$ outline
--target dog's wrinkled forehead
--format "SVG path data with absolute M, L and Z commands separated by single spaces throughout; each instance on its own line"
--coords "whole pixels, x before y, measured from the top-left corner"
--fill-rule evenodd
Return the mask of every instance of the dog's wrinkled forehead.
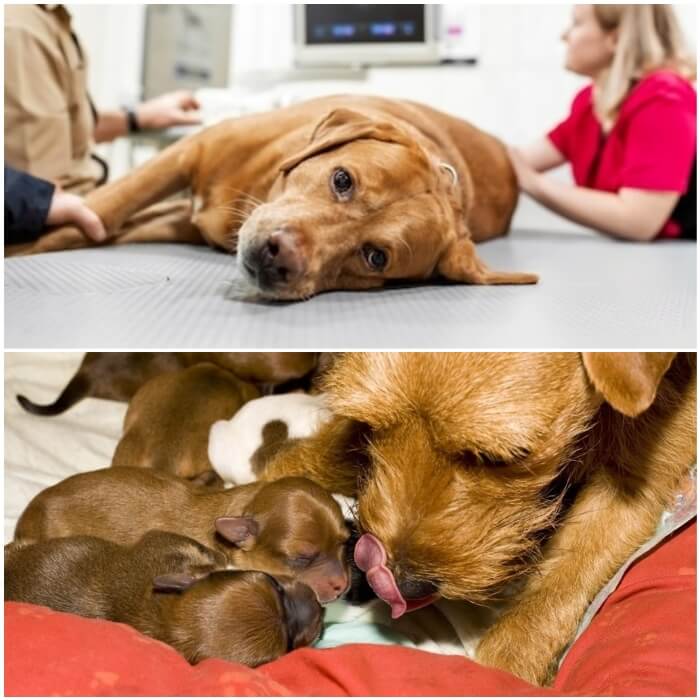
M 457 416 L 477 427 L 492 420 L 518 425 L 528 416 L 540 423 L 547 423 L 564 402 L 571 402 L 583 391 L 585 376 L 579 356 L 574 353 L 348 353 L 341 357 L 323 380 L 333 412 L 362 421 L 380 429 L 402 420 L 404 412 L 410 411 L 437 416 L 451 425 Z
M 338 108 L 325 115 L 317 124 L 307 145 L 299 151 L 288 158 L 280 164 L 280 171 L 286 174 L 306 159 L 357 140 L 368 139 L 388 143 L 399 144 L 408 148 L 417 155 L 421 155 L 427 164 L 427 159 L 413 137 L 405 130 L 393 124 L 356 111 L 344 108 Z

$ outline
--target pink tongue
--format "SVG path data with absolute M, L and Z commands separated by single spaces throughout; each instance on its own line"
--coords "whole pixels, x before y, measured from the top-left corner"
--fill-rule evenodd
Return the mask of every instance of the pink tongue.
M 398 618 L 406 612 L 407 604 L 398 588 L 392 573 L 386 566 L 386 554 L 383 546 L 377 538 L 370 534 L 364 534 L 357 541 L 354 553 L 355 561 L 360 569 L 366 573 L 368 582 L 378 597 L 385 601 L 391 607 L 393 620 Z

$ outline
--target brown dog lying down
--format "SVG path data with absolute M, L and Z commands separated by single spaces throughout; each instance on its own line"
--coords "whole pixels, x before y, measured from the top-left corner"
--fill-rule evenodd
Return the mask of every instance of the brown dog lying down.
M 355 559 L 377 594 L 391 605 L 394 617 L 442 597 L 483 604 L 503 597 L 509 583 L 518 581 L 520 588 L 510 607 L 479 644 L 478 660 L 541 684 L 549 681 L 558 657 L 571 638 L 589 602 L 632 553 L 652 535 L 664 509 L 696 455 L 696 358 L 694 354 L 644 353 L 350 353 L 338 359 L 324 379 L 325 401 L 336 415 L 312 437 L 292 445 L 268 465 L 263 478 L 303 473 L 332 491 L 358 496 L 359 529 L 364 534 L 355 548 Z
M 193 664 L 211 656 L 256 667 L 296 648 L 311 644 L 321 631 L 322 610 L 309 586 L 285 577 L 275 579 L 264 573 L 252 571 L 225 571 L 225 556 L 189 538 L 154 529 L 130 547 L 92 537 L 80 536 L 55 539 L 30 545 L 12 544 L 5 546 L 5 599 L 43 605 L 59 611 L 124 623 L 175 648 Z
M 535 275 L 491 271 L 476 255 L 473 243 L 506 234 L 517 201 L 518 185 L 503 143 L 465 121 L 413 102 L 372 97 L 343 95 L 319 98 L 271 112 L 224 121 L 178 142 L 130 174 L 87 195 L 86 203 L 98 214 L 116 241 L 183 241 L 208 244 L 229 251 L 238 251 L 237 270 L 243 293 L 277 299 L 302 299 L 324 290 L 381 288 L 387 280 L 424 280 L 437 276 L 466 284 L 536 283 Z M 193 194 L 191 213 L 179 222 L 140 228 L 119 238 L 120 228 L 130 216 L 189 186 Z M 42 252 L 92 245 L 77 228 L 64 228 L 46 235 L 24 252 Z
M 128 402 L 145 382 L 163 373 L 177 371 L 202 362 L 210 362 L 244 380 L 256 384 L 264 394 L 274 388 L 311 375 L 319 360 L 319 352 L 134 352 L 129 353 L 109 352 L 88 352 L 74 375 L 56 400 L 48 405 L 35 404 L 24 396 L 18 394 L 17 399 L 24 409 L 31 413 L 42 415 L 57 415 L 65 411 L 82 399 L 90 397 Z
M 29 504 L 18 520 L 15 533 L 15 541 L 31 543 L 53 538 L 87 534 L 121 544 L 132 545 L 151 529 L 163 530 L 189 537 L 224 554 L 231 565 L 238 570 L 257 570 L 276 576 L 290 576 L 310 586 L 321 603 L 331 602 L 346 592 L 348 585 L 348 570 L 344 546 L 349 536 L 340 508 L 330 495 L 312 481 L 304 478 L 285 478 L 269 483 L 259 482 L 223 491 L 200 491 L 187 482 L 165 473 L 134 467 L 112 467 L 105 469 L 78 474 L 40 492 Z
M 140 388 L 132 399 L 125 417 L 123 435 L 115 450 L 111 465 L 123 465 L 149 467 L 169 472 L 202 485 L 222 486 L 223 482 L 214 470 L 208 458 L 209 433 L 212 425 L 220 420 L 229 420 L 247 401 L 259 397 L 260 393 L 253 384 L 239 380 L 232 374 L 209 363 L 202 363 L 180 371 L 166 373 L 151 379 Z

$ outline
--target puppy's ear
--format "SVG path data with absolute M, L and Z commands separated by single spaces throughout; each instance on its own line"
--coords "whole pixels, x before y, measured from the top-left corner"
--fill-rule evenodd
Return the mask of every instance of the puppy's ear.
M 338 108 L 325 115 L 315 128 L 308 146 L 285 160 L 279 167 L 281 172 L 286 173 L 308 158 L 330 149 L 335 148 L 357 139 L 372 139 L 411 146 L 415 145 L 409 134 L 390 123 L 377 121 L 368 116 L 347 108 Z
M 181 592 L 188 589 L 197 581 L 204 577 L 204 575 L 196 576 L 192 574 L 183 572 L 181 573 L 173 573 L 156 576 L 153 581 L 153 590 L 159 592 Z
M 474 244 L 469 238 L 460 238 L 451 242 L 438 261 L 436 271 L 443 277 L 449 280 L 463 283 L 488 285 L 495 284 L 532 284 L 538 282 L 538 276 L 534 274 L 510 272 L 502 272 L 490 270 L 477 256 Z
M 249 551 L 254 546 L 259 530 L 258 524 L 253 518 L 245 517 L 240 517 L 224 516 L 216 519 L 215 524 L 216 531 L 225 539 L 239 548 L 245 551 Z
M 653 402 L 660 382 L 675 357 L 675 353 L 582 353 L 583 364 L 590 379 L 596 389 L 613 408 L 627 416 L 634 417 L 646 410 Z

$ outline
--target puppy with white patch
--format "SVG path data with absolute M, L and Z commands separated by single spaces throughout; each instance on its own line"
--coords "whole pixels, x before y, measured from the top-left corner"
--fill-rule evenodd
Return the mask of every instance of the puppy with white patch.
M 259 478 L 269 457 L 284 441 L 311 436 L 332 415 L 324 403 L 323 396 L 300 393 L 290 393 L 262 397 L 248 402 L 237 411 L 230 420 L 219 420 L 212 424 L 209 435 L 208 454 L 210 462 L 220 477 L 229 485 L 244 485 Z
M 290 393 L 262 397 L 248 402 L 239 409 L 230 420 L 221 420 L 214 422 L 209 432 L 208 455 L 210 463 L 226 485 L 245 485 L 263 477 L 265 466 L 287 441 L 310 437 L 333 416 L 326 406 L 323 395 L 312 395 L 301 393 Z M 352 510 L 354 499 L 334 494 L 335 499 L 341 507 L 345 518 L 353 520 Z

